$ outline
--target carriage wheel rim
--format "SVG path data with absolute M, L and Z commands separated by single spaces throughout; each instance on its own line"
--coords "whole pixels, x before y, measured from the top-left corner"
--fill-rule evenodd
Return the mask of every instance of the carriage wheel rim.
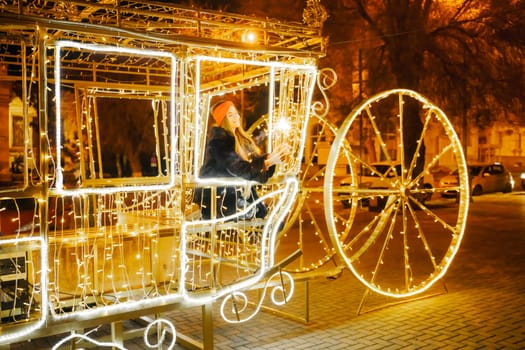
M 379 294 L 395 297 L 405 297 L 421 293 L 427 290 L 445 274 L 457 252 L 464 233 L 469 202 L 467 169 L 461 145 L 452 125 L 444 113 L 427 99 L 414 91 L 402 89 L 396 89 L 383 92 L 365 101 L 353 111 L 340 127 L 331 149 L 325 176 L 324 206 L 326 220 L 330 236 L 337 253 L 360 282 Z M 360 237 L 350 230 L 342 232 L 340 223 L 335 220 L 337 211 L 341 210 L 338 206 L 338 196 L 344 190 L 334 182 L 336 164 L 342 153 L 340 146 L 346 139 L 357 117 L 367 113 L 377 103 L 383 103 L 386 99 L 399 99 L 399 115 L 403 115 L 403 104 L 409 99 L 415 100 L 426 113 L 426 118 L 442 128 L 448 141 L 448 148 L 437 158 L 445 158 L 444 154 L 453 154 L 459 173 L 459 203 L 452 213 L 453 220 L 449 222 L 440 217 L 441 213 L 419 200 L 437 191 L 438 195 L 442 189 L 416 189 L 415 185 L 420 179 L 416 172 L 409 169 L 404 169 L 397 188 L 371 191 L 354 186 L 348 198 L 352 203 L 351 207 L 358 213 L 348 224 L 357 223 L 362 215 L 358 208 L 358 201 L 369 196 L 383 196 L 386 200 L 385 208 L 368 223 L 368 231 L 364 230 Z M 382 265 L 387 253 L 394 245 L 391 236 L 405 243 L 399 243 L 401 255 L 400 260 L 405 261 L 398 274 L 403 279 L 398 288 L 391 280 L 386 284 L 379 280 L 378 273 L 386 270 Z M 432 233 L 414 229 L 420 237 L 416 238 L 409 236 L 410 225 L 425 227 L 435 227 L 418 220 L 422 212 L 444 227 L 443 232 L 450 234 L 451 238 L 440 245 L 440 256 L 434 257 L 435 249 L 431 243 L 437 242 Z M 429 262 L 424 263 L 430 266 L 429 272 L 419 272 L 419 267 L 409 264 L 412 257 L 413 242 L 418 240 L 422 247 L 432 253 L 427 253 Z M 366 254 L 372 255 L 369 251 L 372 246 L 377 250 L 377 261 L 370 259 L 373 264 L 371 271 L 363 271 L 361 261 Z M 352 184 L 358 183 L 355 166 L 361 161 L 354 155 L 347 155 L 351 169 Z M 422 279 L 414 281 L 412 273 L 417 270 Z M 404 233 L 396 232 L 397 227 L 404 227 Z M 402 139 L 404 131 L 402 127 L 400 133 Z M 421 138 L 428 136 L 422 132 Z

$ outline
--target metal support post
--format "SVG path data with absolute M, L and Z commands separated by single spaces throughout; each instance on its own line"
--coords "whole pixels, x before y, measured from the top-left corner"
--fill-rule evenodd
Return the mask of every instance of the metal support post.
M 123 347 L 124 343 L 123 342 L 123 328 L 122 321 L 111 322 L 111 334 L 112 342 L 118 345 Z M 115 349 L 117 348 L 113 347 L 114 350 L 117 350 Z
M 212 302 L 204 304 L 202 307 L 203 339 L 203 350 L 212 350 L 214 346 L 213 331 L 213 315 Z

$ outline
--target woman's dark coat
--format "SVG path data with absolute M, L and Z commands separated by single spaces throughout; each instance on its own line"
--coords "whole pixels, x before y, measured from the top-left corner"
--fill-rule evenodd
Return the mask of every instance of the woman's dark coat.
M 266 155 L 258 156 L 254 156 L 251 162 L 242 159 L 235 151 L 235 140 L 233 136 L 224 129 L 219 127 L 213 127 L 211 131 L 211 136 L 206 148 L 206 152 L 204 162 L 199 175 L 202 178 L 206 178 L 237 177 L 261 183 L 265 183 L 274 174 L 275 166 L 266 169 L 264 163 Z M 217 187 L 217 198 L 216 205 L 218 218 L 234 214 L 242 207 L 254 201 L 258 198 L 255 187 L 251 187 L 251 198 L 244 199 L 242 195 L 244 188 L 228 187 Z M 209 188 L 203 190 L 199 188 L 195 191 L 194 202 L 201 205 L 201 211 L 203 219 L 209 219 L 211 216 L 211 207 L 210 203 L 211 191 Z M 257 211 L 243 218 L 248 219 L 254 217 L 262 218 L 267 214 L 267 210 L 263 203 L 257 206 Z

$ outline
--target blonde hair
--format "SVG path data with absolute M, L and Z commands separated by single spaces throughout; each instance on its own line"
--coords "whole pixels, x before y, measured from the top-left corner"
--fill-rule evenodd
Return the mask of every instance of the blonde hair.
M 261 149 L 259 148 L 249 134 L 241 127 L 239 127 L 234 130 L 232 128 L 228 118 L 224 118 L 222 122 L 222 128 L 223 128 L 232 134 L 235 140 L 235 150 L 238 155 L 243 159 L 247 161 L 251 161 L 254 156 L 260 156 L 262 153 Z

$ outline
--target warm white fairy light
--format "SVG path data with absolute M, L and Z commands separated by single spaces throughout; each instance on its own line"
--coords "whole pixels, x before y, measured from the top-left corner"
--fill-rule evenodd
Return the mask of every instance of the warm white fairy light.
M 286 117 L 279 117 L 275 126 L 276 130 L 277 130 L 285 136 L 288 135 L 291 130 L 291 126 L 289 122 Z
M 278 202 L 273 206 L 274 210 L 270 212 L 265 220 L 265 224 L 262 231 L 262 241 L 268 243 L 261 246 L 256 255 L 261 256 L 260 267 L 257 273 L 246 279 L 233 285 L 227 286 L 215 291 L 214 294 L 199 295 L 195 295 L 186 290 L 186 279 L 183 273 L 180 280 L 180 290 L 185 293 L 185 297 L 188 301 L 196 304 L 209 302 L 213 300 L 229 294 L 246 288 L 260 280 L 263 276 L 266 270 L 274 265 L 275 242 L 277 230 L 279 229 L 279 224 L 285 217 L 293 202 L 298 187 L 297 180 L 293 178 L 290 178 L 285 181 L 285 187 L 280 190 L 267 193 L 259 198 L 259 202 L 274 197 L 278 197 Z M 230 216 L 218 219 L 204 220 L 199 220 L 187 223 L 183 223 L 181 239 L 181 263 L 186 261 L 188 253 L 186 252 L 188 232 L 193 231 L 193 228 L 208 227 L 229 221 L 237 216 L 242 215 L 243 211 Z M 277 210 L 275 209 L 279 209 L 279 216 L 276 218 Z
M 367 225 L 362 230 L 358 235 L 369 234 L 367 242 L 356 253 L 350 243 L 345 241 L 345 235 L 339 234 L 333 215 L 334 207 L 332 193 L 337 192 L 331 177 L 325 177 L 325 214 L 330 233 L 336 238 L 336 248 L 340 256 L 344 259 L 346 264 L 361 282 L 377 293 L 397 298 L 411 296 L 425 291 L 444 275 L 457 251 L 465 229 L 466 215 L 468 208 L 468 191 L 461 190 L 464 197 L 459 203 L 457 220 L 455 224 L 449 224 L 420 203 L 417 197 L 417 193 L 428 193 L 417 189 L 412 190 L 422 178 L 424 171 L 412 179 L 412 169 L 403 169 L 400 183 L 393 182 L 394 187 L 399 189 L 381 191 L 388 199 L 385 209 Z M 416 219 L 416 215 L 412 211 L 411 205 L 417 206 L 434 221 L 452 234 L 452 239 L 449 247 L 441 261 L 437 262 L 421 229 L 416 221 L 414 226 L 424 250 L 429 252 L 428 257 L 435 269 L 422 281 L 416 283 L 411 273 L 412 269 L 408 253 L 413 247 L 406 243 L 407 235 L 405 228 L 399 232 L 405 241 L 403 245 L 405 278 L 405 285 L 404 289 L 384 287 L 375 279 L 382 261 L 378 260 L 379 265 L 370 272 L 370 277 L 358 270 L 359 256 L 365 252 L 370 244 L 379 238 L 378 233 L 384 229 L 393 225 L 385 226 L 387 220 L 396 220 L 393 212 L 397 212 L 399 205 L 395 199 L 399 198 L 399 203 L 403 203 L 402 209 L 405 222 L 403 227 L 407 227 L 406 219 L 408 215 Z M 466 163 L 456 134 L 450 122 L 441 110 L 431 104 L 427 99 L 412 91 L 400 89 L 385 92 L 375 96 L 360 106 L 353 112 L 352 117 L 345 120 L 335 140 L 333 145 L 341 145 L 355 119 L 364 113 L 373 129 L 380 148 L 387 159 L 392 164 L 386 144 L 382 138 L 380 130 L 375 124 L 376 119 L 372 111 L 372 104 L 390 96 L 398 96 L 401 109 L 404 103 L 404 98 L 412 98 L 422 104 L 424 108 L 429 109 L 423 130 L 425 130 L 430 116 L 435 117 L 443 126 L 446 134 L 450 140 L 450 144 L 442 149 L 440 153 L 427 163 L 426 167 L 436 164 L 438 159 L 448 152 L 453 151 L 460 173 L 460 183 L 468 184 L 468 175 L 466 169 Z M 327 174 L 333 174 L 338 152 L 331 152 L 328 161 Z M 385 244 L 394 239 L 395 235 L 389 234 L 384 237 Z M 418 139 L 418 150 L 421 145 L 422 139 Z M 400 155 L 404 154 L 401 141 Z M 397 131 L 403 136 L 403 129 Z M 366 233 L 373 228 L 372 234 Z M 414 203 L 409 205 L 409 199 Z M 398 116 L 402 118 L 402 111 Z M 412 166 L 416 163 L 413 159 Z
M 40 251 L 40 263 L 41 269 L 35 273 L 40 276 L 40 280 L 35 282 L 35 287 L 40 293 L 41 304 L 38 311 L 39 311 L 40 319 L 36 320 L 32 320 L 14 329 L 14 331 L 2 332 L 0 334 L 0 343 L 8 343 L 13 339 L 17 339 L 26 335 L 30 334 L 34 331 L 44 326 L 47 321 L 48 313 L 47 314 L 48 302 L 48 293 L 47 289 L 48 283 L 48 275 L 44 272 L 48 270 L 48 247 L 42 237 L 21 237 L 14 239 L 2 239 L 0 242 L 0 246 L 13 247 L 11 246 L 24 247 L 29 247 L 37 249 Z M 37 247 L 30 247 L 34 245 Z
M 275 237 L 278 227 L 277 223 L 283 220 L 287 209 L 292 205 L 297 189 L 297 181 L 293 178 L 286 179 L 284 190 L 273 192 L 261 197 L 261 200 L 265 200 L 273 196 L 278 196 L 279 200 L 273 208 L 279 209 L 279 218 L 274 217 L 275 212 L 269 214 L 267 223 L 273 223 L 272 227 L 266 226 L 263 231 L 263 237 Z M 198 298 L 194 298 L 190 291 L 184 297 L 185 301 L 199 303 L 203 301 L 210 301 L 234 290 L 239 290 L 248 286 L 261 278 L 263 271 L 273 264 L 273 251 L 275 243 L 274 238 L 269 240 L 270 246 L 265 243 L 257 254 L 259 256 L 268 258 L 261 259 L 263 263 L 260 273 L 243 283 L 233 285 L 229 289 L 225 287 L 223 293 L 207 294 L 206 299 Z M 110 305 L 96 309 L 88 309 L 81 311 L 77 311 L 75 317 L 69 314 L 53 315 L 58 319 L 82 319 L 86 317 L 94 317 L 123 310 L 134 308 L 134 302 L 126 302 L 115 305 Z M 189 266 L 186 251 L 186 234 L 182 234 L 181 250 L 179 253 L 182 271 L 184 272 L 188 270 Z M 179 291 L 174 295 L 170 295 L 157 298 L 159 302 L 163 303 L 168 302 L 178 295 L 180 296 Z M 115 197 L 114 204 L 118 206 L 122 205 L 122 201 L 118 198 L 117 193 L 113 193 Z M 143 227 L 135 230 L 135 234 L 139 231 L 147 231 L 151 229 Z M 100 207 L 111 212 L 111 206 L 105 205 Z M 119 243 L 111 245 L 115 248 L 123 246 Z M 124 288 L 129 288 L 129 284 L 125 283 L 120 286 Z M 181 282 L 179 290 L 184 290 L 185 285 Z M 112 274 L 106 274 L 106 277 L 114 279 Z M 121 264 L 117 266 L 122 269 L 127 266 Z M 218 180 L 209 180 L 211 185 Z M 144 203 L 144 208 L 149 207 L 149 203 Z M 183 222 L 182 233 L 186 232 Z M 245 180 L 239 183 L 246 184 Z M 118 294 L 118 289 L 113 292 Z M 184 276 L 183 278 L 178 281 L 184 281 Z M 224 184 L 221 181 L 217 184 Z M 225 254 L 232 254 L 225 251 Z M 203 180 L 204 184 L 208 180 Z M 83 283 L 81 287 L 86 287 Z M 235 184 L 238 180 L 233 181 Z M 267 238 L 263 238 L 266 242 Z
M 175 327 L 171 321 L 162 318 L 160 319 L 156 319 L 152 322 L 148 324 L 144 331 L 143 339 L 146 346 L 151 349 L 156 348 L 160 348 L 164 342 L 167 332 L 171 332 L 172 337 L 170 342 L 168 345 L 167 349 L 170 350 L 174 348 L 176 344 L 176 339 L 177 335 Z M 158 330 L 153 327 L 159 327 L 162 326 L 162 331 L 159 338 L 157 344 L 152 344 L 149 340 L 148 336 L 153 328 L 155 333 Z M 166 328 L 164 327 L 168 327 L 168 331 Z
M 46 242 L 39 238 L 41 261 L 41 281 L 39 286 L 41 319 L 26 326 L 19 326 L 18 331 L 0 335 L 0 340 L 16 338 L 42 326 L 48 317 L 57 322 L 75 322 L 174 303 L 210 301 L 225 295 L 248 287 L 265 276 L 269 268 L 273 266 L 277 233 L 295 199 L 298 189 L 296 174 L 289 172 L 268 185 L 269 189 L 259 200 L 272 202 L 271 209 L 261 228 L 250 228 L 248 224 L 238 222 L 235 228 L 239 238 L 243 234 L 244 242 L 235 241 L 226 230 L 219 233 L 225 238 L 214 247 L 203 243 L 195 248 L 204 255 L 216 254 L 235 262 L 237 271 L 251 272 L 257 270 L 252 277 L 240 282 L 235 281 L 218 292 L 203 293 L 204 298 L 197 297 L 193 290 L 186 290 L 185 282 L 206 270 L 190 261 L 187 250 L 186 229 L 193 226 L 224 223 L 226 219 L 208 222 L 186 221 L 180 208 L 184 198 L 180 190 L 180 183 L 175 183 L 177 142 L 175 128 L 178 122 L 175 118 L 176 60 L 174 55 L 160 51 L 85 44 L 71 41 L 56 41 L 55 46 L 56 157 L 45 155 L 48 161 L 55 161 L 56 181 L 51 191 L 54 199 L 61 200 L 62 210 L 56 205 L 50 220 L 46 233 Z M 117 186 L 105 188 L 65 188 L 61 157 L 62 120 L 61 116 L 62 60 L 61 54 L 70 48 L 97 53 L 114 53 L 171 59 L 170 106 L 170 124 L 169 141 L 164 143 L 170 150 L 170 180 L 160 185 L 137 184 L 132 186 Z M 281 86 L 288 84 L 278 74 L 298 75 L 299 83 L 288 88 L 302 90 L 298 96 L 271 96 L 268 107 L 273 111 L 275 101 L 280 101 L 279 113 L 287 128 L 280 131 L 294 132 L 291 136 L 296 155 L 301 152 L 306 132 L 296 132 L 295 127 L 306 126 L 316 69 L 314 65 L 288 64 L 277 62 L 217 58 L 200 56 L 201 60 L 238 65 L 253 65 L 268 69 L 270 92 L 274 95 L 278 82 Z M 153 244 L 159 244 L 161 225 L 166 225 L 172 234 L 173 247 L 169 261 L 173 266 L 168 267 L 169 285 L 163 293 L 147 294 L 147 288 L 158 287 L 146 262 L 134 270 L 126 258 L 146 261 L 154 249 Z M 281 293 L 287 302 L 293 293 L 292 277 L 282 272 L 289 284 L 282 284 L 272 292 L 272 301 L 277 304 L 282 303 Z M 200 179 L 198 185 L 247 185 L 245 180 L 221 181 Z M 85 109 L 81 110 L 83 122 L 80 128 L 86 128 L 92 115 Z M 248 234 L 262 234 L 257 244 L 246 243 Z M 75 292 L 71 299 L 65 298 L 61 293 L 68 288 L 70 283 Z M 200 116 L 198 106 L 200 89 L 197 88 L 194 119 Z M 284 119 L 293 107 L 300 107 L 293 116 L 293 121 Z M 66 268 L 77 269 L 73 278 L 63 275 Z M 5 239 L 2 243 L 25 243 L 23 237 L 11 242 Z M 92 151 L 79 143 L 78 152 Z M 203 152 L 196 145 L 194 160 Z M 126 223 L 126 217 L 133 217 L 140 222 Z M 194 144 L 188 135 L 178 135 L 189 139 L 184 145 Z M 155 199 L 156 194 L 166 195 L 167 199 Z M 137 246 L 130 248 L 126 242 L 127 238 Z M 52 255 L 48 261 L 47 250 L 51 245 Z M 120 94 L 137 92 L 121 89 Z M 105 343 L 94 341 L 95 345 L 104 347 Z M 279 120 L 274 128 L 284 127 Z M 66 201 L 71 201 L 71 208 L 66 208 Z M 296 163 L 300 156 L 288 161 Z M 128 196 L 135 196 L 130 205 Z M 94 101 L 84 101 L 90 105 Z M 155 125 L 156 132 L 161 128 Z M 139 284 L 138 290 L 132 290 Z
M 257 35 L 254 31 L 247 31 L 243 33 L 242 37 L 242 41 L 249 44 L 254 44 L 258 40 Z
M 312 65 L 287 63 L 275 61 L 258 61 L 232 58 L 216 57 L 198 55 L 193 58 L 196 68 L 196 75 L 199 76 L 203 65 L 207 63 L 214 62 L 220 64 L 232 64 L 247 67 L 257 67 L 269 69 L 264 75 L 268 77 L 267 80 L 269 85 L 268 110 L 268 115 L 273 115 L 275 96 L 275 85 L 278 80 L 277 74 L 283 70 L 297 75 L 304 74 L 310 76 L 316 76 L 316 67 Z M 305 91 L 304 109 L 299 117 L 303 121 L 300 127 L 306 127 L 306 122 L 310 112 L 310 103 L 315 81 L 315 79 L 311 79 L 302 87 Z M 199 141 L 206 132 L 203 128 L 206 124 L 206 119 L 202 120 L 196 117 L 193 122 L 195 133 L 195 154 L 200 155 L 204 154 Z M 199 104 L 201 100 L 201 89 L 200 80 L 197 79 L 194 100 L 194 111 L 195 115 L 200 115 Z M 274 118 L 269 118 L 268 125 L 268 140 L 274 140 L 273 134 L 275 127 L 272 120 Z M 195 156 L 194 161 L 194 169 L 199 169 L 201 158 Z M 303 131 L 300 136 L 301 140 L 300 147 L 304 146 L 304 140 L 306 135 Z M 204 183 L 203 180 L 196 175 L 196 179 L 197 183 Z M 271 152 L 273 145 L 269 143 L 267 152 Z M 283 120 L 283 124 L 286 123 L 290 124 L 290 120 Z
M 129 191 L 156 190 L 166 190 L 172 188 L 175 184 L 175 179 L 176 147 L 171 147 L 170 157 L 172 160 L 170 163 L 170 174 L 169 179 L 165 184 L 126 186 L 117 186 L 105 188 L 90 188 L 70 189 L 64 188 L 61 158 L 62 121 L 61 114 L 61 91 L 62 87 L 61 66 L 61 52 L 63 48 L 75 48 L 79 50 L 88 50 L 93 52 L 114 53 L 169 59 L 171 63 L 170 82 L 170 140 L 169 144 L 176 145 L 176 140 L 175 129 L 176 121 L 175 117 L 176 113 L 175 107 L 176 93 L 176 74 L 177 60 L 175 55 L 169 52 L 104 45 L 91 44 L 69 41 L 57 41 L 55 44 L 55 93 L 56 115 L 56 133 L 55 135 L 57 144 L 56 151 L 56 170 L 57 168 L 55 190 L 58 193 L 68 194 L 96 193 L 100 194 Z
M 332 140 L 337 132 L 337 128 L 328 121 L 323 118 L 325 114 L 318 115 L 317 113 L 328 113 L 324 107 L 319 107 L 320 103 L 316 102 L 318 106 L 312 111 L 314 118 L 311 118 L 308 127 L 310 128 L 300 133 L 303 135 L 314 135 L 314 140 L 310 141 L 310 144 L 306 144 L 301 147 L 309 158 L 305 159 L 301 172 L 301 196 L 295 210 L 299 211 L 298 216 L 299 226 L 298 231 L 299 239 L 297 244 L 300 249 L 303 249 L 302 241 L 301 237 L 310 232 L 306 231 L 303 232 L 304 214 L 309 216 L 311 225 L 315 225 L 321 248 L 313 249 L 309 247 L 310 254 L 320 251 L 325 255 L 318 260 L 305 265 L 302 256 L 299 262 L 299 266 L 293 269 L 294 272 L 299 273 L 309 272 L 317 269 L 323 266 L 335 256 L 335 250 L 329 244 L 330 239 L 323 234 L 324 230 L 317 224 L 318 220 L 314 217 L 309 208 L 309 202 L 312 198 L 311 194 L 321 189 L 317 183 L 319 176 L 325 176 L 323 166 L 312 175 L 311 172 L 314 158 L 319 158 L 318 150 L 322 140 Z M 319 203 L 318 198 L 313 199 L 315 204 Z M 322 90 L 329 87 L 317 86 Z M 294 215 L 287 220 L 294 220 Z M 309 153 L 305 148 L 310 148 Z M 325 105 L 329 105 L 328 100 Z M 333 219 L 337 220 L 337 216 Z M 308 258 L 306 255 L 304 260 Z
M 92 344 L 98 347 L 111 347 L 112 349 L 127 350 L 124 346 L 118 344 L 113 342 L 102 342 L 92 338 L 87 335 L 79 333 L 72 333 L 55 344 L 52 348 L 52 350 L 56 350 L 60 348 L 64 344 L 70 341 L 77 341 L 80 339 L 84 341 Z
M 266 280 L 262 290 L 262 292 L 256 305 L 252 312 L 245 314 L 248 310 L 249 300 L 245 292 L 240 290 L 232 291 L 225 297 L 221 303 L 220 310 L 221 317 L 228 323 L 237 323 L 249 321 L 251 319 L 258 313 L 261 308 L 267 292 L 268 288 L 271 288 L 270 297 L 271 300 L 275 305 L 280 306 L 290 301 L 294 292 L 294 281 L 292 276 L 287 272 L 279 271 Z M 226 312 L 230 303 L 235 304 L 233 310 Z M 228 315 L 233 313 L 236 316 L 233 318 Z M 276 281 L 276 285 L 270 285 L 274 280 Z

